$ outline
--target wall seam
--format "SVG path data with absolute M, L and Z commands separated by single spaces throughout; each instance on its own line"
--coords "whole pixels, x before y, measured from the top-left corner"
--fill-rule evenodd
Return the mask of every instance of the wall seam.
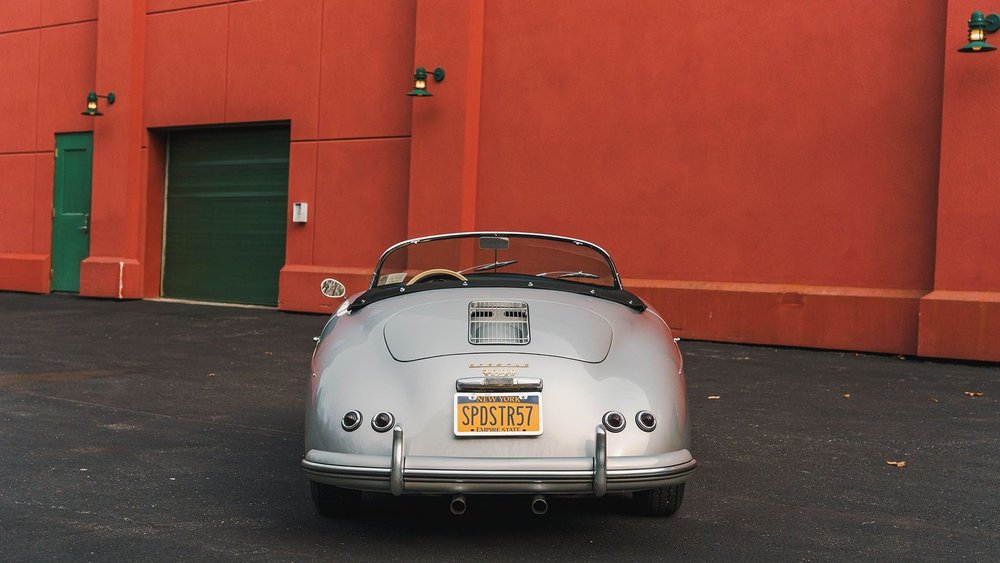
M 391 135 L 389 136 L 352 137 L 336 138 L 297 139 L 290 140 L 290 143 L 295 144 L 301 143 L 336 142 L 346 142 L 369 141 L 410 139 L 412 135 Z
M 466 85 L 466 100 L 464 122 L 464 136 L 462 164 L 460 222 L 462 229 L 470 231 L 475 230 L 478 183 L 478 171 L 481 111 L 485 15 L 485 0 L 480 0 L 471 4 L 468 34 L 469 53 L 466 68 L 468 79 Z
M 0 37 L 11 34 L 19 33 L 23 33 L 42 30 L 81 24 L 86 23 L 96 23 L 98 18 L 93 18 L 91 19 L 87 19 L 67 22 L 63 22 L 55 24 L 43 25 L 0 31 Z
M 315 145 L 315 162 L 311 190 L 311 200 L 314 210 L 314 217 L 318 209 L 316 204 L 318 200 L 320 159 L 319 148 L 319 133 L 322 122 L 323 71 L 325 29 L 327 0 L 322 0 L 320 18 L 320 29 L 319 48 L 317 93 L 316 108 L 316 135 L 317 139 L 313 141 Z M 313 224 L 309 239 L 309 264 L 314 265 L 316 261 L 315 257 L 316 233 L 315 223 Z
M 228 0 L 220 0 L 220 1 L 194 6 L 189 6 L 177 8 L 172 8 L 146 11 L 146 15 L 155 15 L 172 13 L 216 7 L 224 5 L 228 5 L 232 3 Z
M 918 299 L 917 328 L 914 338 L 918 356 L 920 354 L 920 344 L 922 340 L 922 328 L 920 320 L 920 304 L 927 298 L 936 292 L 938 288 L 937 272 L 938 268 L 938 233 L 941 219 L 940 212 L 940 201 L 942 181 L 942 153 L 943 149 L 945 102 L 947 73 L 947 55 L 942 55 L 940 69 L 940 92 L 938 112 L 937 143 L 937 179 L 934 190 L 934 216 L 931 226 L 934 232 L 931 250 L 931 264 L 930 289 L 926 291 L 924 295 Z M 948 2 L 944 2 L 944 13 L 941 19 L 942 30 L 941 34 L 943 51 L 947 52 L 948 46 L 948 35 L 947 31 L 949 23 L 948 12 Z
M 225 71 L 225 81 L 223 87 L 224 99 L 223 116 L 222 123 L 228 123 L 228 109 L 229 105 L 228 90 L 230 75 L 230 48 L 232 39 L 231 30 L 232 5 L 230 2 L 226 7 L 227 22 L 226 23 L 226 36 Z
M 38 150 L 39 125 L 41 109 L 41 87 L 42 73 L 41 64 L 42 44 L 41 31 L 37 31 L 38 46 L 37 50 L 36 81 L 36 97 L 34 142 L 36 151 Z M 31 246 L 32 252 L 36 248 L 37 240 L 37 225 L 39 210 L 37 205 L 39 196 L 38 192 L 39 188 L 39 159 L 36 152 L 33 165 L 34 171 L 32 181 L 33 185 L 32 220 Z
M 29 151 L 20 151 L 0 152 L 0 157 L 9 156 L 41 155 L 46 154 L 50 154 L 54 153 L 54 150 L 33 150 Z

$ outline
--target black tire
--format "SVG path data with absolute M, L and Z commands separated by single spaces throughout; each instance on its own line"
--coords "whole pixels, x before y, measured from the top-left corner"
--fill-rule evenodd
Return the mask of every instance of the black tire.
M 684 483 L 668 486 L 650 490 L 637 491 L 633 493 L 633 500 L 636 510 L 639 514 L 647 516 L 668 517 L 675 513 L 682 504 L 684 492 Z
M 361 491 L 344 489 L 330 485 L 310 481 L 312 498 L 315 508 L 320 515 L 327 517 L 341 517 L 357 514 L 361 504 Z

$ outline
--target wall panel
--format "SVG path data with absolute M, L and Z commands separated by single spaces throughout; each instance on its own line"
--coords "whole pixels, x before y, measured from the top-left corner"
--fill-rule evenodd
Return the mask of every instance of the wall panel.
M 288 229 L 286 253 L 286 264 L 313 264 L 313 246 L 317 221 L 335 221 L 329 214 L 325 217 L 317 215 L 316 199 L 318 146 L 316 142 L 299 142 L 291 144 L 289 158 L 288 208 L 287 213 Z M 292 223 L 292 206 L 294 202 L 305 202 L 308 206 L 307 223 Z
M 20 30 L 37 27 L 39 25 L 41 14 L 41 0 L 0 0 L 0 14 L 4 14 L 0 21 L 0 33 L 16 30 Z
M 148 127 L 159 127 L 224 122 L 225 108 L 227 58 L 228 7 L 223 5 L 204 9 L 179 11 L 147 16 L 144 104 L 145 122 Z
M 318 123 L 321 25 L 322 21 L 322 0 L 267 0 L 269 1 L 237 3 L 230 6 L 230 27 L 228 49 L 226 122 L 244 122 L 292 119 L 292 140 L 316 139 Z
M 0 207 L 0 253 L 32 253 L 34 191 L 35 181 L 35 156 L 31 154 L 19 154 L 17 155 L 0 155 L 0 202 L 4 202 Z
M 34 193 L 32 215 L 32 247 L 31 252 L 37 255 L 47 255 L 51 254 L 52 232 L 52 214 L 54 194 L 54 186 L 55 164 L 52 153 L 44 152 L 35 154 Z
M 96 22 L 85 23 L 45 28 L 40 31 L 40 59 L 38 83 L 38 112 L 36 149 L 42 151 L 53 151 L 55 144 L 55 134 L 61 132 L 75 132 L 93 130 L 94 119 L 80 114 L 86 107 L 86 94 L 94 89 L 94 80 L 96 68 Z
M 3 102 L 5 113 L 0 122 L 0 153 L 33 151 L 35 147 L 38 116 L 39 51 L 40 32 L 36 30 L 0 34 L 0 78 L 0 98 Z
M 314 263 L 318 265 L 372 267 L 384 248 L 406 237 L 407 185 L 409 166 L 409 139 L 388 139 L 384 140 L 338 141 L 320 143 L 316 198 L 314 215 L 315 235 Z
M 628 11 L 613 2 L 496 2 L 487 4 L 477 224 L 492 229 L 510 223 L 519 228 L 563 231 L 601 240 L 612 249 L 629 275 L 654 278 L 907 288 L 931 286 L 938 122 L 933 116 L 940 103 L 942 8 L 933 4 L 851 2 L 850 11 L 840 2 L 770 2 L 771 10 L 741 2 L 717 0 L 693 3 L 634 2 Z M 912 48 L 902 52 L 873 48 L 884 41 L 884 21 L 905 8 Z M 741 22 L 720 36 L 719 18 Z M 561 213 L 571 197 L 574 213 Z
M 412 101 L 403 95 L 412 85 L 415 13 L 415 0 L 379 0 L 364 2 L 349 0 L 326 0 L 323 13 L 323 43 L 319 133 L 320 138 L 352 138 L 409 135 Z
M 966 23 L 972 10 L 996 11 L 996 8 L 967 1 L 951 1 L 948 10 L 941 141 L 939 194 L 937 212 L 935 290 L 921 301 L 919 353 L 930 356 L 955 357 L 1000 361 L 1000 172 L 994 164 L 999 152 L 988 131 L 1000 118 L 995 92 L 1000 85 L 1000 56 L 995 52 L 969 54 L 956 52 L 966 41 Z M 987 38 L 995 46 L 996 34 Z
M 41 26 L 52 26 L 85 21 L 96 20 L 98 11 L 98 0 L 41 0 L 40 22 Z

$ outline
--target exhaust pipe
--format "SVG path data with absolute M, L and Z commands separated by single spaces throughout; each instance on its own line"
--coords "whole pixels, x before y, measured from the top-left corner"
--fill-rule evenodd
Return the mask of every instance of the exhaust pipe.
M 530 504 L 532 512 L 536 515 L 543 515 L 547 513 L 548 507 L 548 503 L 544 496 L 540 495 L 535 495 L 532 499 Z
M 453 497 L 450 503 L 450 509 L 453 515 L 461 515 L 465 513 L 467 509 L 467 503 L 464 495 L 459 494 Z

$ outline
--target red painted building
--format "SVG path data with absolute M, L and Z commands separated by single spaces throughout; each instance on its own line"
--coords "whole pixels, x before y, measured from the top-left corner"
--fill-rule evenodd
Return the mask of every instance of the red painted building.
M 317 292 L 322 277 L 338 277 L 352 290 L 361 290 L 380 251 L 399 239 L 441 232 L 497 229 L 552 232 L 594 240 L 612 252 L 628 286 L 659 308 L 681 337 L 1000 361 L 1000 167 L 990 165 L 1000 148 L 987 131 L 1000 117 L 1000 54 L 959 54 L 972 10 L 1000 11 L 997 0 L 701 1 L 521 0 L 2 0 L 0 9 L 0 258 L 0 290 L 43 292 L 67 288 L 82 295 L 117 298 L 189 297 L 239 301 L 240 281 L 260 279 L 281 310 L 328 311 L 332 305 Z M 416 66 L 446 69 L 444 82 L 427 81 L 433 98 L 406 97 Z M 76 287 L 65 253 L 74 232 L 85 238 Z M 82 116 L 90 90 L 116 100 L 98 99 L 99 117 Z M 220 281 L 198 268 L 214 264 L 235 273 Z M 76 203 L 66 197 L 76 181 L 88 195 Z M 293 204 L 307 204 L 305 223 L 293 220 Z M 265 272 L 239 269 L 242 260 L 265 265 Z

